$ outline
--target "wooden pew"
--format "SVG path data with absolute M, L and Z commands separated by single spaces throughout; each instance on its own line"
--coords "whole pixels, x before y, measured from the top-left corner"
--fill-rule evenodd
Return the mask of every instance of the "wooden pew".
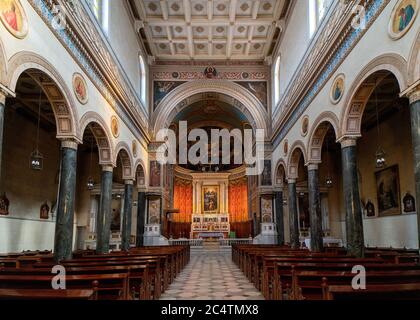
M 96 296 L 94 290 L 80 290 L 76 289 L 66 290 L 40 289 L 0 289 L 0 300 L 96 300 Z

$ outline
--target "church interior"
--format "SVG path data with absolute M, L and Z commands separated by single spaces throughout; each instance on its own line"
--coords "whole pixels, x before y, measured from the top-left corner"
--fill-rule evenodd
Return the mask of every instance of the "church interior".
M 0 300 L 349 300 L 408 299 L 420 300 L 420 36 L 420 0 L 0 0 Z

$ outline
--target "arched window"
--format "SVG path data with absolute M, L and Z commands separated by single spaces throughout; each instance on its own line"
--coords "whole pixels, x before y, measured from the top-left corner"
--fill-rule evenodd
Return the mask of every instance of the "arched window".
M 273 81 L 274 101 L 274 109 L 279 101 L 280 95 L 280 57 L 281 56 L 277 57 L 274 67 L 274 73 L 273 77 L 274 77 Z
M 146 104 L 146 95 L 147 87 L 146 70 L 144 60 L 142 56 L 140 55 L 139 54 L 140 70 L 140 96 L 143 103 Z
M 330 5 L 332 4 L 332 0 L 310 0 L 309 3 L 309 27 L 310 37 L 312 37 L 322 20 L 326 14 Z
M 106 34 L 108 33 L 109 17 L 109 0 L 89 0 L 92 8 L 93 13 L 99 23 Z

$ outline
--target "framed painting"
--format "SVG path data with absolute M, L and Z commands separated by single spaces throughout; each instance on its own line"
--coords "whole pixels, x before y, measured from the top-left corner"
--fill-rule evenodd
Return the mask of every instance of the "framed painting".
M 400 205 L 399 175 L 399 170 L 398 165 L 394 165 L 382 170 L 375 172 L 376 184 L 377 195 L 378 211 L 378 215 L 383 216 L 396 215 L 401 214 Z
M 22 39 L 27 35 L 28 31 L 28 23 L 26 15 L 22 6 L 19 0 L 2 0 L 0 3 L 0 19 L 5 27 L 11 34 L 17 38 Z
M 88 102 L 88 94 L 87 85 L 85 80 L 81 74 L 77 73 L 76 72 L 73 76 L 73 85 L 74 93 L 77 99 L 80 103 L 84 105 Z
M 202 191 L 202 209 L 203 213 L 218 213 L 219 211 L 219 187 L 217 186 L 203 186 Z
M 399 39 L 405 35 L 409 31 L 413 24 L 416 18 L 418 11 L 419 4 L 419 0 L 399 0 L 393 9 L 389 23 L 388 31 L 391 38 L 395 40 Z

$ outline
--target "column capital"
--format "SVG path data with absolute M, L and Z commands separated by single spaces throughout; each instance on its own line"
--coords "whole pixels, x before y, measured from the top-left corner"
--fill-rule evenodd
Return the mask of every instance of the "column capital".
M 5 86 L 0 83 L 0 103 L 5 104 L 5 101 L 7 97 L 16 97 L 16 93 L 15 93 L 9 89 Z
M 296 179 L 288 179 L 288 184 L 295 184 L 296 183 Z
M 352 147 L 350 146 L 355 146 L 357 145 L 357 141 L 358 137 L 344 137 L 340 139 L 339 142 L 341 144 L 341 148 Z
M 61 147 L 66 148 L 77 150 L 78 148 L 79 143 L 76 140 L 72 139 L 64 139 L 62 140 L 61 141 Z
M 319 166 L 319 164 L 317 163 L 311 163 L 307 164 L 308 171 L 314 170 L 318 170 Z
M 418 85 L 414 90 L 410 92 L 408 96 L 410 104 L 412 104 L 418 101 L 420 101 L 420 85 Z
M 104 164 L 103 166 L 102 164 L 102 171 L 109 172 L 113 172 L 113 165 L 108 164 Z

